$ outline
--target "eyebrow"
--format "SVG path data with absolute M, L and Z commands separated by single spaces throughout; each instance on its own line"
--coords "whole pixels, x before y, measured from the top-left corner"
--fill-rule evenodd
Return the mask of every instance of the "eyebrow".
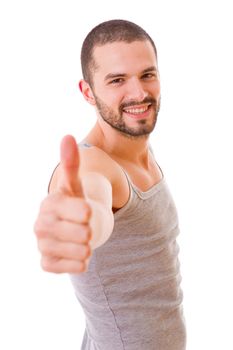
M 123 73 L 110 73 L 106 75 L 104 79 L 106 81 L 110 79 L 113 79 L 119 77 L 124 77 L 127 75 Z
M 142 71 L 144 72 L 141 73 L 145 73 L 149 72 L 154 71 L 158 72 L 158 70 L 156 66 L 152 66 L 148 68 Z
M 128 75 L 124 73 L 110 73 L 106 75 L 104 79 L 106 81 L 110 79 L 112 79 L 120 77 L 125 77 Z M 156 66 L 152 66 L 150 67 L 149 67 L 142 71 L 141 74 L 144 74 L 152 71 L 156 71 L 157 73 L 158 69 L 157 70 Z

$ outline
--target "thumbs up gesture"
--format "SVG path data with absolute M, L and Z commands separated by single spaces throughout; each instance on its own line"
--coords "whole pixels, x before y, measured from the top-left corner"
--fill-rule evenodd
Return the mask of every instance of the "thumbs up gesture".
M 60 183 L 60 191 L 66 193 L 67 195 L 80 197 L 84 198 L 82 186 L 80 181 L 78 177 L 79 163 L 79 154 L 77 145 L 75 139 L 70 135 L 64 137 L 61 143 L 61 149 L 60 153 L 61 159 L 60 166 L 61 164 L 62 177 Z
M 92 235 L 90 224 L 91 212 L 91 207 L 85 199 L 84 193 L 81 181 L 79 177 L 79 154 L 78 147 L 75 140 L 72 136 L 65 136 L 61 143 L 61 161 L 54 180 L 55 185 L 53 191 L 42 201 L 37 219 L 34 228 L 38 244 L 38 248 L 41 253 L 41 265 L 44 270 L 56 273 L 80 273 L 86 271 L 91 253 L 90 242 Z

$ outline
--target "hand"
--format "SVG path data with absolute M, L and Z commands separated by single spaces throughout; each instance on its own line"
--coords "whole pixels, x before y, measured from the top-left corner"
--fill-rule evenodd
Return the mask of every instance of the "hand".
M 91 212 L 91 207 L 85 199 L 81 182 L 78 176 L 79 164 L 79 156 L 78 147 L 75 140 L 72 136 L 65 136 L 62 141 L 61 146 L 61 151 L 60 174 L 59 176 L 57 190 L 49 195 L 42 201 L 39 213 L 34 228 L 38 243 L 38 248 L 41 253 L 41 266 L 46 271 L 57 273 L 80 273 L 86 271 L 91 253 L 89 242 L 92 236 L 90 224 Z

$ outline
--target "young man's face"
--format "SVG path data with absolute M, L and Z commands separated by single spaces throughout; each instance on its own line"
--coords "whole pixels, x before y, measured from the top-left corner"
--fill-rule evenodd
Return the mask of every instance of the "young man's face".
M 114 128 L 128 136 L 137 137 L 150 134 L 155 126 L 160 105 L 160 84 L 159 75 L 155 53 L 151 44 L 149 41 L 135 41 L 131 43 L 117 42 L 98 47 L 94 49 L 94 58 L 97 68 L 93 73 L 93 85 L 92 89 L 95 99 L 98 112 L 105 121 Z

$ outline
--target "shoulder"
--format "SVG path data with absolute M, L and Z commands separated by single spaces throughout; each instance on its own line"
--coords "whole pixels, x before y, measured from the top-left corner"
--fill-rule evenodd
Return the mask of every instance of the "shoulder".
M 114 208 L 119 208 L 123 206 L 127 201 L 129 197 L 129 189 L 128 182 L 124 173 L 122 169 L 118 163 L 114 160 L 104 151 L 97 146 L 85 147 L 78 145 L 80 160 L 79 176 L 84 179 L 90 180 L 91 178 L 97 181 L 92 182 L 92 186 L 95 182 L 100 184 L 99 179 L 103 183 L 102 179 L 104 178 L 108 180 L 107 182 L 110 183 L 112 190 L 112 204 Z M 57 186 L 59 182 L 60 174 L 60 166 L 59 163 L 52 174 L 49 184 L 49 192 L 53 191 Z
M 108 180 L 112 187 L 112 203 L 114 208 L 119 208 L 125 205 L 128 200 L 129 196 L 129 186 L 125 174 L 122 169 L 120 165 L 103 150 L 96 146 L 86 147 L 79 147 L 80 161 L 80 175 L 84 177 L 88 174 L 95 174 L 97 173 L 104 176 Z
M 85 173 L 90 172 L 96 172 L 101 174 L 108 178 L 108 179 L 112 184 L 115 182 L 117 174 L 121 171 L 121 169 L 117 162 L 112 159 L 107 153 L 98 147 L 93 145 L 94 146 L 88 147 L 83 147 L 79 145 L 80 163 L 80 175 L 85 175 Z
M 111 184 L 112 188 L 112 193 L 113 207 L 116 210 L 124 206 L 127 202 L 129 198 L 130 192 L 128 181 L 124 172 L 122 168 L 110 155 L 100 148 L 96 146 L 89 147 L 79 147 L 80 153 L 80 164 L 82 164 L 81 169 L 83 176 L 89 172 L 95 172 L 99 173 L 108 179 Z
M 114 188 L 120 184 L 124 178 L 124 174 L 119 164 L 114 160 L 104 151 L 98 147 L 93 145 L 90 147 L 85 147 L 78 145 L 80 160 L 79 175 L 82 177 L 92 173 L 97 173 L 107 178 L 110 183 Z M 60 174 L 60 163 L 55 168 L 51 176 L 49 183 L 49 190 L 55 188 L 59 180 Z

